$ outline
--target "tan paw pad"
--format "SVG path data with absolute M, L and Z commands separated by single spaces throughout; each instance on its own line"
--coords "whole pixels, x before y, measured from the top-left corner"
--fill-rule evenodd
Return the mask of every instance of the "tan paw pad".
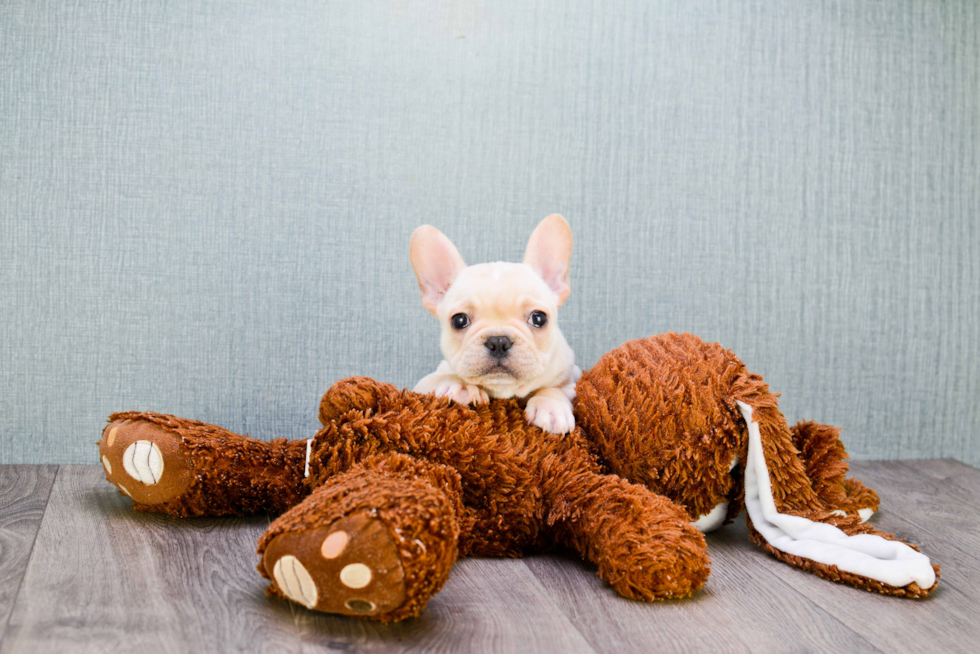
M 341 530 L 332 533 L 325 538 L 321 547 L 321 555 L 326 559 L 336 559 L 345 549 L 349 539 L 347 533 Z
M 290 554 L 279 559 L 274 566 L 273 574 L 277 584 L 282 592 L 292 600 L 309 608 L 316 607 L 318 595 L 316 585 L 309 573 L 299 560 Z
M 156 485 L 162 477 L 164 469 L 164 463 L 162 454 L 158 446 L 150 440 L 140 440 L 132 443 L 127 447 L 123 455 L 123 464 L 126 471 L 131 477 L 147 485 Z
M 346 566 L 340 571 L 340 579 L 343 584 L 349 588 L 356 589 L 362 589 L 370 583 L 372 576 L 372 572 L 370 568 L 362 563 L 354 563 Z

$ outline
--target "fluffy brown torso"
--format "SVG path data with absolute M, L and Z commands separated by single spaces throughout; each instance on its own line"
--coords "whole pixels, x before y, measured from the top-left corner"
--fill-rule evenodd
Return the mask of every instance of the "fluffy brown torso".
M 367 381 L 362 378 L 335 385 L 333 398 L 340 406 L 331 407 L 332 418 L 315 437 L 311 458 L 310 486 L 314 488 L 358 462 L 382 452 L 400 452 L 446 467 L 458 475 L 461 486 L 463 511 L 460 522 L 460 553 L 476 555 L 515 555 L 548 547 L 551 542 L 547 519 L 555 504 L 558 480 L 580 472 L 598 473 L 600 469 L 580 431 L 567 435 L 548 434 L 526 423 L 520 400 L 498 400 L 479 407 L 462 406 L 440 398 L 398 390 L 389 385 L 369 382 L 379 394 L 368 410 L 345 408 L 344 393 L 358 393 L 357 402 L 363 402 L 362 392 Z

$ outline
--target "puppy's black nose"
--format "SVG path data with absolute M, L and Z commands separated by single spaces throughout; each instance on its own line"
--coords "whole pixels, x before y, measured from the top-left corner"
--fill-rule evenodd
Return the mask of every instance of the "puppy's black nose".
M 485 346 L 489 351 L 491 357 L 498 359 L 506 357 L 509 350 L 511 348 L 512 342 L 507 336 L 493 336 L 486 339 Z

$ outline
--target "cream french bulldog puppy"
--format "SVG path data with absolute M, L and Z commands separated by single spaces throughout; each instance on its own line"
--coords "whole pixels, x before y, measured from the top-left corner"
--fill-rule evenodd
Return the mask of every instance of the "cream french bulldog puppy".
M 438 318 L 442 326 L 441 348 L 445 358 L 434 372 L 421 379 L 413 390 L 448 397 L 461 404 L 484 404 L 492 398 L 528 397 L 525 414 L 528 421 L 551 433 L 568 433 L 575 427 L 571 401 L 575 396 L 575 385 L 582 372 L 574 363 L 574 354 L 557 326 L 557 310 L 569 295 L 569 265 L 573 238 L 568 223 L 556 213 L 545 218 L 532 233 L 522 264 L 501 262 L 467 266 L 449 238 L 430 225 L 419 227 L 411 237 L 410 256 L 420 287 L 423 305 Z

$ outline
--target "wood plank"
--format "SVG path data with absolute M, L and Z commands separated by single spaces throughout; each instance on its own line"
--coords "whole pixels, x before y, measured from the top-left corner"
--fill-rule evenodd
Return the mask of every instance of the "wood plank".
M 299 645 L 293 631 L 293 617 L 287 604 L 265 598 L 263 581 L 255 571 L 255 541 L 268 525 L 268 518 L 176 521 L 159 516 L 132 512 L 129 501 L 107 484 L 100 468 L 92 466 L 63 466 L 59 471 L 2 647 L 7 652 L 100 652 L 111 651 L 200 652 L 249 650 L 296 651 Z
M 704 589 L 687 599 L 652 603 L 633 601 L 621 597 L 596 576 L 594 567 L 583 562 L 571 551 L 561 555 L 544 555 L 527 558 L 528 566 L 560 604 L 572 623 L 581 631 L 596 650 L 601 652 L 692 651 L 758 652 L 763 651 L 829 651 L 874 652 L 878 651 L 857 632 L 847 627 L 803 596 L 789 588 L 769 571 L 770 565 L 747 565 L 743 550 L 755 548 L 748 542 L 732 543 L 708 534 L 708 544 L 712 559 L 712 572 Z
M 980 500 L 980 470 L 954 459 L 931 459 L 927 460 L 903 460 L 895 463 L 908 470 L 911 475 L 922 476 L 948 483 L 953 483 L 968 491 L 975 500 Z
M 749 534 L 742 520 L 719 533 L 719 538 L 744 544 L 743 565 L 767 568 L 787 585 L 884 651 L 972 651 L 980 636 L 980 622 L 976 618 L 976 598 L 963 593 L 959 584 L 955 585 L 945 578 L 938 589 L 928 599 L 910 600 L 862 592 L 844 585 L 834 584 L 780 563 L 761 550 L 746 543 Z M 883 511 L 871 522 L 881 529 L 895 533 L 920 545 L 945 568 L 956 545 L 945 539 L 955 533 L 959 527 L 952 525 L 943 533 L 932 533 L 928 525 L 940 526 L 942 518 L 929 518 L 928 509 L 956 500 L 940 485 L 906 473 L 898 462 L 871 462 L 853 466 L 855 476 L 864 480 L 882 496 Z M 976 586 L 980 578 L 974 570 L 963 570 L 965 581 Z M 924 501 L 930 495 L 934 496 L 931 502 Z
M 130 503 L 105 482 L 100 468 L 88 466 L 63 466 L 52 492 L 18 601 L 14 608 L 3 649 L 10 652 L 197 651 L 321 651 L 326 646 L 352 651 L 393 650 L 589 652 L 593 651 L 520 561 L 471 559 L 457 564 L 445 589 L 433 599 L 422 618 L 386 626 L 375 623 L 316 613 L 263 594 L 266 583 L 256 571 L 255 543 L 268 524 L 268 518 L 175 520 L 131 511 Z
M 0 642 L 4 634 L 19 591 L 57 472 L 56 466 L 6 465 L 0 467 L 0 631 Z
M 302 652 L 320 652 L 339 643 L 353 651 L 418 652 L 588 652 L 595 651 L 560 609 L 553 594 L 539 584 L 522 560 L 473 558 L 457 561 L 446 585 L 430 602 L 419 618 L 385 626 L 297 609 L 296 624 L 304 644 Z

